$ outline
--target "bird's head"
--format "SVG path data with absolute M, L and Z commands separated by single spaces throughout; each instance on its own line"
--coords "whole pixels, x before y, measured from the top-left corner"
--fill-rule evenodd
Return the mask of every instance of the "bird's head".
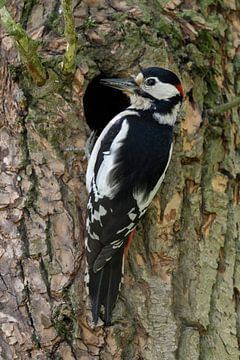
M 142 69 L 140 73 L 135 77 L 128 79 L 102 79 L 101 83 L 114 88 L 121 90 L 129 96 L 131 100 L 132 105 L 138 105 L 135 107 L 148 109 L 153 103 L 157 103 L 160 101 L 164 101 L 171 102 L 175 105 L 181 103 L 183 99 L 184 95 L 183 89 L 180 81 L 177 75 L 170 70 L 158 67 L 147 67 L 149 68 Z

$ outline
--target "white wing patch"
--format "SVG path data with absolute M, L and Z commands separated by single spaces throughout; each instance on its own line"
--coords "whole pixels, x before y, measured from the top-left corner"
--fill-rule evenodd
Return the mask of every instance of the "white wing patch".
M 134 221 L 137 216 L 137 215 L 135 212 L 134 214 L 135 208 L 132 208 L 128 213 L 128 215 L 131 221 Z
M 120 234 L 125 231 L 127 231 L 125 235 L 124 233 L 124 236 L 128 235 L 133 229 L 134 228 L 136 224 L 134 223 L 130 223 L 129 225 L 123 228 L 116 232 L 118 233 L 115 234 Z
M 104 153 L 104 158 L 98 171 L 96 182 L 97 189 L 101 196 L 105 196 L 112 199 L 120 186 L 118 184 L 113 186 L 110 181 L 110 176 L 112 171 L 116 166 L 116 159 L 120 149 L 123 144 L 123 142 L 126 138 L 128 133 L 129 127 L 128 121 L 125 119 L 122 123 L 121 128 L 117 135 L 114 139 L 111 145 L 110 149 L 109 154 Z
M 113 249 L 120 248 L 123 244 L 123 240 L 116 240 L 112 242 L 111 243 Z
M 100 239 L 98 235 L 93 232 L 92 235 L 90 232 L 89 235 L 90 237 L 95 240 L 99 240 Z
M 100 195 L 97 188 L 95 181 L 95 178 L 93 177 L 91 186 L 94 194 L 95 203 L 96 202 L 100 201 L 98 200 L 101 199 L 104 197 Z
M 86 236 L 85 241 L 85 247 L 90 254 L 91 250 L 91 248 L 90 250 L 88 243 L 88 239 Z
M 102 225 L 101 221 L 101 217 L 105 216 L 107 214 L 107 210 L 101 205 L 100 205 L 98 210 L 94 209 L 92 204 L 90 201 L 88 204 L 88 208 L 90 217 L 90 221 L 93 222 L 94 220 L 98 221 Z M 86 220 L 88 220 L 86 224 L 86 227 L 88 231 L 89 229 L 89 219 Z M 93 238 L 93 235 L 90 236 Z
M 92 151 L 88 164 L 88 166 L 86 174 L 86 186 L 89 193 L 91 189 L 92 178 L 93 179 L 94 177 L 94 169 L 96 161 L 101 145 L 101 143 L 103 139 L 109 130 L 116 122 L 122 118 L 132 115 L 136 116 L 140 116 L 139 115 L 136 111 L 129 109 L 128 109 L 124 111 L 115 116 L 107 125 L 102 132 L 96 142 Z

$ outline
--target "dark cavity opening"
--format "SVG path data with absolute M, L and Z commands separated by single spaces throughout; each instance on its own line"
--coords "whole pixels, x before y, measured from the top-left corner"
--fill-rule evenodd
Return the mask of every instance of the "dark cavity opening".
M 107 78 L 102 73 L 91 81 L 87 88 L 83 98 L 84 112 L 86 121 L 91 130 L 95 130 L 98 136 L 111 119 L 120 112 L 126 109 L 130 104 L 129 98 L 119 90 L 108 87 L 104 85 L 100 84 L 100 79 Z

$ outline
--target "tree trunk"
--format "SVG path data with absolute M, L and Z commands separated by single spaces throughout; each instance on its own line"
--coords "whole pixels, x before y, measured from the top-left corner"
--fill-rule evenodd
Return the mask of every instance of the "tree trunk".
M 240 92 L 240 5 L 238 0 L 215 2 L 210 0 L 192 1 L 144 1 L 86 0 L 74 2 L 74 17 L 78 36 L 77 53 L 77 67 L 73 77 L 63 74 L 61 65 L 66 46 L 62 9 L 59 2 L 26 0 L 7 2 L 7 8 L 17 22 L 21 23 L 31 38 L 38 41 L 48 79 L 43 86 L 35 85 L 26 66 L 21 63 L 13 38 L 1 29 L 0 157 L 1 161 L 0 186 L 0 359 L 56 359 L 193 360 L 239 360 L 240 326 L 240 187 L 240 125 L 237 107 L 217 116 L 206 111 L 235 98 Z M 89 131 L 84 114 L 83 97 L 91 80 L 100 75 L 114 76 L 137 74 L 140 67 L 151 66 L 169 67 L 178 73 L 182 79 L 186 97 L 181 123 L 176 129 L 173 157 L 163 185 L 138 229 L 125 264 L 125 281 L 114 312 L 114 326 L 108 328 L 100 327 L 94 329 L 90 327 L 90 305 L 84 287 L 84 218 L 87 196 L 85 185 L 86 158 L 83 150 Z M 84 111 L 93 110 L 98 96 L 107 108 L 112 97 L 102 96 L 94 87 Z M 97 129 L 104 120 L 95 113 L 96 119 L 87 118 L 88 123 L 93 122 Z

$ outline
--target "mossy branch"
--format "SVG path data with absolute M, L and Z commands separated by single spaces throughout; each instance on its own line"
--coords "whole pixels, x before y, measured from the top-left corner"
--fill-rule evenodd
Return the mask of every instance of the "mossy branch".
M 72 0 L 62 0 L 63 13 L 65 25 L 65 31 L 64 31 L 67 42 L 67 48 L 64 56 L 63 63 L 63 73 L 66 75 L 73 74 L 75 70 L 76 64 L 77 41 L 77 34 L 76 32 L 74 18 L 73 13 L 73 9 Z
M 209 114 L 216 115 L 223 113 L 230 110 L 235 107 L 240 106 L 240 97 L 236 97 L 235 99 L 231 101 L 218 106 L 212 109 L 209 109 L 208 112 Z
M 9 35 L 13 37 L 16 43 L 22 60 L 27 67 L 31 75 L 33 80 L 38 86 L 42 86 L 46 81 L 47 75 L 37 51 L 38 44 L 28 36 L 26 32 L 21 25 L 15 22 L 8 11 L 5 5 L 5 0 L 0 0 L 0 20 L 3 26 Z

